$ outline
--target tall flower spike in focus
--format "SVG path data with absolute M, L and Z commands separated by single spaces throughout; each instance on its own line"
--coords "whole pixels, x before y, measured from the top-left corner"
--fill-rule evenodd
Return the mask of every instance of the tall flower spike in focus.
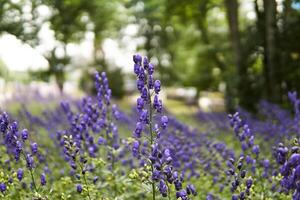
M 177 191 L 174 195 L 183 200 L 188 198 L 188 194 L 197 195 L 193 185 L 189 185 L 187 189 L 188 193 L 185 189 L 182 189 L 182 177 L 179 175 L 175 175 L 179 172 L 173 171 L 172 160 L 173 162 L 172 153 L 168 148 L 161 146 L 159 141 L 160 135 L 166 132 L 169 120 L 167 116 L 161 114 L 162 112 L 162 101 L 159 97 L 159 93 L 161 92 L 161 84 L 160 80 L 154 80 L 153 73 L 154 75 L 154 65 L 150 63 L 147 57 L 142 58 L 139 54 L 133 55 L 134 67 L 134 72 L 137 76 L 136 85 L 140 95 L 137 99 L 137 104 L 136 106 L 139 118 L 132 136 L 137 140 L 132 143 L 132 152 L 134 157 L 140 159 L 141 167 L 150 166 L 150 180 L 146 183 L 151 183 L 152 189 L 152 200 L 155 200 L 156 196 L 156 191 L 160 191 L 161 196 L 171 198 L 171 185 L 174 184 L 174 186 Z M 140 148 L 141 144 L 150 144 Z M 144 149 L 148 147 L 148 151 Z

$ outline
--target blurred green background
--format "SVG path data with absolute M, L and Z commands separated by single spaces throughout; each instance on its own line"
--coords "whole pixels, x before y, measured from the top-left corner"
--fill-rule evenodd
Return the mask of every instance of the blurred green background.
M 93 82 L 90 75 L 96 70 L 107 71 L 114 97 L 120 98 L 130 96 L 135 88 L 133 69 L 132 54 L 138 52 L 149 57 L 156 67 L 157 75 L 168 89 L 165 96 L 192 104 L 219 106 L 231 110 L 238 105 L 254 112 L 258 102 L 263 99 L 280 104 L 287 101 L 287 92 L 293 90 L 300 91 L 300 0 L 157 0 L 138 1 L 132 0 L 0 0 L 0 102 L 6 100 L 22 90 L 26 93 L 31 88 L 42 91 L 56 91 L 57 95 L 63 93 L 72 94 L 93 93 Z

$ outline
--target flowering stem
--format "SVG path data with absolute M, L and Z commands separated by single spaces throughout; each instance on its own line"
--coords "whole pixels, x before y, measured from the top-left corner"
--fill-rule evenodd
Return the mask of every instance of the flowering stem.
M 151 102 L 151 98 L 150 96 L 149 109 L 149 119 L 150 117 L 149 124 L 150 138 L 151 146 L 153 143 L 153 138 L 152 123 L 152 115 Z
M 151 104 L 152 106 L 151 96 L 150 91 L 149 93 L 148 91 L 149 99 L 149 125 L 150 139 L 151 147 L 153 148 L 152 146 L 154 141 L 153 140 L 154 136 L 153 138 L 152 122 L 152 109 Z M 156 194 L 155 188 L 155 184 L 153 180 L 152 183 L 152 195 L 153 195 L 152 199 L 155 200 L 156 197 L 155 192 Z M 154 172 L 154 167 L 152 162 L 151 164 L 151 171 L 153 175 Z M 149 87 L 148 90 L 149 91 Z
M 33 184 L 33 186 L 36 192 L 38 192 L 35 181 L 34 176 L 32 170 L 33 169 L 29 169 L 31 176 Z
M 109 144 L 110 142 L 109 146 L 111 147 L 111 157 L 112 155 L 111 161 L 112 161 L 111 165 L 112 169 L 112 173 L 114 174 L 115 162 L 115 158 L 113 150 L 113 142 L 112 133 L 113 135 L 111 126 L 112 122 L 112 112 L 110 108 L 111 108 L 111 107 L 107 105 L 107 117 L 109 132 L 109 134 L 111 134 L 111 136 L 109 135 L 107 136 L 109 140 Z
M 152 180 L 152 199 L 155 200 L 155 184 Z M 151 165 L 152 175 L 154 170 L 153 165 Z
M 111 125 L 112 125 L 112 111 L 111 107 L 107 104 L 106 105 L 107 113 L 106 117 L 107 116 L 108 125 L 107 128 L 109 129 L 108 133 L 110 134 L 106 134 L 106 138 L 109 146 L 108 152 L 109 150 L 111 154 L 111 172 L 113 175 L 115 180 L 115 165 L 116 159 L 114 154 L 114 150 L 113 143 L 114 143 L 113 138 L 113 133 Z M 117 184 L 114 184 L 114 189 L 116 196 L 117 194 Z
M 79 162 L 80 169 L 81 167 L 81 172 L 83 176 L 85 187 L 86 185 L 87 191 L 88 199 L 91 200 L 90 193 L 89 192 L 89 188 L 87 183 L 86 178 L 83 167 Z
M 107 122 L 106 123 L 105 127 L 107 130 L 105 135 L 107 143 L 108 149 L 108 150 L 107 154 L 111 153 L 111 170 L 113 174 L 114 172 L 114 165 L 115 160 L 113 152 L 113 138 L 111 137 L 112 133 L 113 135 L 111 127 L 112 121 L 112 112 L 110 108 L 111 108 L 109 102 L 106 102 L 105 105 L 106 112 L 105 117 Z M 102 97 L 105 98 L 105 96 Z
M 170 189 L 169 183 L 167 181 L 166 185 L 167 183 L 168 193 L 168 199 L 171 200 Z
M 36 193 L 37 192 L 38 192 L 37 186 L 36 185 L 35 180 L 32 169 L 30 167 L 26 167 L 28 168 L 31 175 L 31 176 L 33 187 Z M 24 151 L 21 151 L 26 163 L 28 162 L 25 154 Z

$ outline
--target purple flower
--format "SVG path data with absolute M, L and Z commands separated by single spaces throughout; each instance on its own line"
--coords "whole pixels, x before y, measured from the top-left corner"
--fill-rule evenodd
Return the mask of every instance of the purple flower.
M 143 123 L 139 122 L 137 122 L 136 125 L 135 132 L 134 130 L 134 135 L 138 138 L 142 137 L 141 136 L 141 134 L 143 130 Z
M 133 143 L 132 152 L 134 157 L 138 157 L 139 155 L 139 149 L 140 145 L 139 141 L 134 141 Z
M 240 178 L 245 178 L 246 174 L 246 170 L 242 170 L 240 176 L 242 177 Z
M 46 185 L 46 177 L 44 173 L 42 173 L 40 177 L 40 181 L 42 186 Z
M 294 176 L 294 180 L 297 181 L 300 179 L 300 165 L 298 165 L 295 169 Z
M 288 92 L 288 96 L 291 102 L 293 103 L 297 101 L 297 92 L 295 91 L 291 92 Z
M 239 197 L 241 200 L 245 200 L 245 193 L 246 192 L 242 191 L 239 196 Z
M 268 168 L 270 167 L 270 161 L 268 159 L 264 159 L 263 162 L 263 167 L 267 169 Z
M 137 84 L 137 88 L 139 91 L 143 91 L 142 90 L 144 87 L 144 80 L 142 80 L 138 79 L 136 83 Z
M 251 188 L 253 182 L 252 179 L 247 179 L 246 182 L 246 186 L 247 188 Z
M 81 184 L 77 184 L 76 187 L 77 192 L 80 193 L 81 193 L 83 189 Z
M 38 151 L 38 147 L 37 143 L 32 143 L 31 146 L 31 150 L 33 154 L 36 154 Z
M 158 95 L 155 95 L 154 97 L 153 104 L 153 108 L 159 113 L 163 112 L 162 111 L 162 101 L 158 99 Z
M 148 80 L 148 85 L 149 89 L 153 89 L 154 85 L 154 82 L 153 75 L 149 75 Z
M 293 154 L 292 154 L 288 162 L 288 164 L 295 167 L 296 166 L 300 164 L 300 154 L 296 153 L 295 153 Z
M 18 122 L 14 121 L 14 123 L 13 121 L 11 125 L 11 129 L 13 132 L 17 132 L 18 130 Z
M 23 169 L 19 168 L 17 171 L 17 177 L 20 182 L 23 178 Z
M 181 189 L 182 189 L 182 182 L 178 179 L 177 178 L 174 182 L 175 188 L 177 191 Z M 174 177 L 174 179 L 175 179 L 175 178 Z
M 6 190 L 6 184 L 4 183 L 0 183 L 0 190 L 3 194 Z
M 149 61 L 147 57 L 145 56 L 143 60 L 143 65 L 145 70 L 147 70 L 149 65 Z
M 147 101 L 148 93 L 147 89 L 144 87 L 142 90 L 141 98 L 145 101 Z
M 137 101 L 137 108 L 140 112 L 143 108 L 144 106 L 144 100 L 142 98 L 138 98 Z
M 251 136 L 250 137 L 248 142 L 249 146 L 253 146 L 254 144 L 254 136 L 253 135 Z
M 145 123 L 145 124 L 148 123 L 148 110 L 142 110 L 140 117 L 140 122 Z
M 3 112 L 0 116 L 0 132 L 4 133 L 7 129 L 8 128 L 9 120 L 8 116 L 6 112 Z
M 188 184 L 186 188 L 187 194 L 190 195 L 191 194 L 195 196 L 197 195 L 196 189 L 195 189 L 194 185 L 190 184 Z
M 95 157 L 96 148 L 93 146 L 89 146 L 88 148 L 88 152 L 91 157 Z
M 161 177 L 160 171 L 156 170 L 154 170 L 152 176 L 152 180 L 155 181 L 159 181 Z
M 138 75 L 140 71 L 140 65 L 136 63 L 134 65 L 134 73 Z
M 106 140 L 102 137 L 99 137 L 98 140 L 98 145 L 100 145 L 105 144 Z
M 152 75 L 154 71 L 154 65 L 150 63 L 148 69 L 149 76 L 150 75 Z
M 19 157 L 19 156 L 22 151 L 22 147 L 23 147 L 22 143 L 20 141 L 16 141 L 16 146 L 15 157 L 17 161 Z
M 187 192 L 185 190 L 181 190 L 181 191 L 176 192 L 176 197 L 177 199 L 180 198 L 183 200 L 188 200 Z
M 112 104 L 112 109 L 113 115 L 116 120 L 119 120 L 120 118 L 120 114 L 119 110 L 115 104 L 113 106 Z
M 260 152 L 259 146 L 258 145 L 254 145 L 256 146 L 253 146 L 252 151 L 255 155 L 256 154 L 257 157 Z
M 288 176 L 291 170 L 290 165 L 287 163 L 285 163 L 285 164 L 281 166 L 280 171 L 280 173 L 284 176 Z
M 99 179 L 99 177 L 98 176 L 94 176 L 93 180 L 93 184 L 96 184 Z
M 28 138 L 28 133 L 27 129 L 23 129 L 21 134 L 23 141 L 27 140 Z
M 136 63 L 141 64 L 142 60 L 142 57 L 138 54 L 137 54 L 133 56 L 133 61 Z
M 166 116 L 162 116 L 161 119 L 162 128 L 165 129 L 167 127 L 168 121 L 168 117 Z
M 158 80 L 157 79 L 154 83 L 154 90 L 157 95 L 160 91 L 161 89 L 161 82 Z
M 275 155 L 277 163 L 282 164 L 284 164 L 285 163 L 288 152 L 288 148 L 286 147 L 280 147 L 276 149 Z
M 27 154 L 26 157 L 26 165 L 28 169 L 32 169 L 34 164 L 34 160 L 32 156 L 33 155 Z
M 241 143 L 242 145 L 242 150 L 245 151 L 250 147 L 248 145 L 245 141 Z
M 210 193 L 208 193 L 206 197 L 206 200 L 214 200 L 216 198 Z
M 167 186 L 163 180 L 160 180 L 159 185 L 159 190 L 163 197 L 167 197 L 168 194 L 167 193 L 168 189 Z
M 138 79 L 144 82 L 145 84 L 146 80 L 146 76 L 145 72 L 141 67 L 139 74 L 138 75 Z

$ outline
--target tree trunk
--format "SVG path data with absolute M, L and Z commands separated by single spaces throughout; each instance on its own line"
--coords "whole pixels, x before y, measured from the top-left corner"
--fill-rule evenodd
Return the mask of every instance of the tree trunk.
M 238 4 L 237 0 L 225 0 L 226 11 L 230 34 L 231 43 L 234 54 L 234 61 L 237 68 L 237 70 L 240 76 L 243 77 L 246 71 L 242 63 L 242 52 L 241 45 L 239 28 L 238 15 Z
M 278 74 L 275 72 L 279 70 L 278 69 L 276 65 L 276 1 L 274 0 L 264 0 L 265 24 L 265 42 L 264 51 L 266 74 L 264 74 L 268 77 L 265 79 L 269 82 L 266 83 L 269 85 L 268 90 L 269 88 L 268 94 L 269 100 L 273 101 L 274 102 L 278 102 L 279 100 L 280 83 L 277 78 Z
M 209 8 L 208 9 L 209 0 L 202 0 L 199 6 L 199 16 L 198 27 L 201 32 L 201 38 L 204 44 L 208 46 L 212 44 L 211 43 L 207 27 L 208 27 L 207 20 L 207 15 Z M 225 78 L 226 80 L 226 90 L 225 94 L 226 108 L 228 112 L 232 112 L 235 108 L 235 105 L 234 98 L 236 95 L 236 91 L 230 86 L 234 83 L 231 81 L 227 79 L 229 78 Z M 217 48 L 213 48 L 215 49 L 209 51 L 206 56 L 213 60 L 218 68 L 219 68 L 223 71 L 225 71 L 227 66 L 226 65 L 223 61 L 219 58 L 218 53 L 219 52 Z M 199 93 L 199 92 L 200 91 L 196 92 Z
M 241 43 L 241 39 L 240 35 L 239 26 L 238 11 L 239 7 L 238 2 L 237 0 L 224 0 L 226 11 L 229 30 L 229 34 L 231 43 L 231 45 L 233 52 L 233 60 L 236 67 L 237 76 L 236 80 L 237 80 L 233 87 L 237 87 L 237 93 L 239 100 L 239 105 L 240 105 L 248 109 L 254 109 L 254 103 L 251 98 L 250 100 L 249 97 L 249 92 L 251 89 L 250 84 L 246 84 L 248 83 L 247 73 L 247 69 L 246 66 L 243 61 L 243 51 Z
M 203 0 L 199 6 L 199 15 L 200 20 L 199 20 L 197 25 L 201 32 L 201 38 L 204 44 L 209 45 L 211 45 L 211 42 L 209 38 L 209 34 L 207 28 L 208 27 L 207 20 L 207 13 L 209 8 L 208 7 L 209 0 Z M 212 49 L 214 50 L 210 50 L 210 51 L 207 56 L 208 56 L 213 60 L 214 60 L 216 65 L 222 70 L 225 70 L 226 67 L 224 62 L 219 58 L 217 49 Z

